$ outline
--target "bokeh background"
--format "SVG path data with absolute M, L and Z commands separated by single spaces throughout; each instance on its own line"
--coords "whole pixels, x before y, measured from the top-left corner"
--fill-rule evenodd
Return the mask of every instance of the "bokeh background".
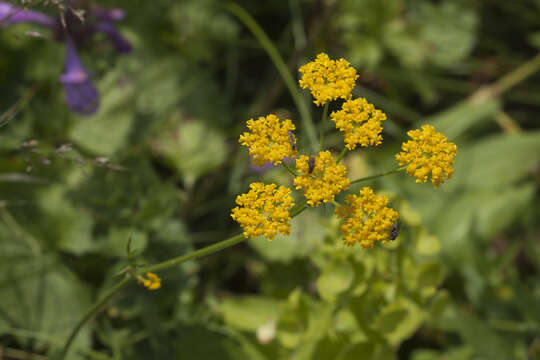
M 293 220 L 292 235 L 273 240 L 254 239 L 220 253 L 164 271 L 162 289 L 150 292 L 133 282 L 82 329 L 68 359 L 410 359 L 415 360 L 540 359 L 540 213 L 538 186 L 540 179 L 540 0 L 309 0 L 237 1 L 258 22 L 278 49 L 296 80 L 298 67 L 322 52 L 349 60 L 361 74 L 353 95 L 365 97 L 388 114 L 381 146 L 349 152 L 345 160 L 353 179 L 396 168 L 393 158 L 408 130 L 429 122 L 459 146 L 454 177 L 436 190 L 402 173 L 374 180 L 368 184 L 391 198 L 391 205 L 401 213 L 401 231 L 396 242 L 369 250 L 342 246 L 332 206 L 308 210 Z M 246 191 L 251 181 L 291 183 L 290 176 L 280 168 L 255 172 L 246 151 L 237 141 L 247 119 L 273 112 L 297 123 L 300 152 L 309 154 L 311 148 L 294 101 L 267 53 L 246 26 L 218 0 L 110 0 L 98 4 L 124 9 L 126 17 L 116 25 L 134 48 L 129 54 L 118 54 L 103 35 L 92 36 L 78 52 L 100 93 L 99 108 L 93 115 L 81 116 L 67 106 L 60 77 L 64 67 L 65 44 L 54 40 L 52 31 L 31 23 L 0 28 L 0 350 L 7 359 L 43 359 L 56 353 L 77 321 L 100 296 L 122 277 L 118 273 L 127 265 L 126 244 L 130 238 L 141 263 L 155 263 L 213 243 L 241 231 L 229 216 L 236 195 Z M 28 7 L 58 17 L 61 4 L 33 2 Z M 335 152 L 342 151 L 343 141 L 336 131 L 328 133 L 326 143 Z M 322 111 L 313 106 L 308 91 L 301 91 L 316 125 Z

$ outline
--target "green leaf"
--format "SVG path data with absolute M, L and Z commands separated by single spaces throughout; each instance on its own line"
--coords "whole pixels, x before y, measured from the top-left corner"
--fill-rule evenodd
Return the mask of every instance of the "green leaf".
M 323 299 L 330 301 L 334 299 L 341 293 L 350 287 L 354 278 L 354 269 L 348 261 L 341 259 L 336 259 L 322 268 L 322 272 L 316 282 L 319 293 Z
M 436 236 L 430 235 L 426 229 L 422 228 L 419 234 L 416 239 L 416 250 L 418 254 L 423 255 L 429 256 L 430 255 L 434 255 L 438 254 L 441 248 L 441 245 L 439 240 Z
M 417 280 L 417 285 L 420 290 L 422 295 L 425 297 L 433 295 L 435 293 L 437 286 L 439 286 L 443 279 L 443 275 L 442 268 L 440 263 L 429 263 L 422 266 L 419 273 Z
M 488 138 L 458 152 L 455 169 L 455 181 L 473 188 L 500 188 L 524 178 L 540 161 L 540 131 L 509 135 L 496 135 Z
M 212 331 L 202 326 L 181 326 L 176 328 L 177 335 L 174 342 L 173 342 L 176 354 L 175 358 L 182 359 L 221 359 L 225 360 L 248 359 L 247 355 L 237 343 L 233 341 L 231 337 L 224 335 L 220 332 Z
M 257 252 L 267 260 L 288 263 L 294 259 L 299 258 L 307 257 L 322 245 L 323 240 L 326 230 L 320 223 L 320 218 L 315 212 L 306 212 L 291 221 L 291 233 L 289 236 L 278 234 L 271 242 L 263 237 L 258 237 L 248 240 L 249 245 L 254 248 Z
M 471 8 L 455 2 L 445 1 L 436 5 L 428 2 L 421 2 L 419 14 L 417 14 L 421 27 L 419 42 L 427 43 L 425 47 L 429 49 L 426 54 L 431 61 L 440 66 L 451 67 L 456 65 L 456 63 L 462 60 L 469 54 L 473 47 L 476 39 L 476 30 L 478 22 L 478 18 L 475 11 Z
M 213 170 L 223 163 L 226 156 L 226 147 L 224 136 L 201 121 L 181 119 L 178 115 L 174 115 L 162 131 L 152 142 L 152 150 L 163 158 L 166 162 L 181 173 L 188 188 L 191 187 L 200 176 Z
M 389 305 L 382 310 L 375 323 L 375 328 L 379 330 L 389 342 L 390 344 L 395 345 L 399 344 L 404 340 L 412 335 L 420 326 L 425 319 L 426 315 L 416 304 L 403 298 Z
M 515 188 L 509 188 L 501 192 L 488 193 L 486 199 L 478 209 L 476 226 L 480 235 L 487 239 L 490 239 L 501 232 L 515 221 L 527 209 L 527 205 L 533 200 L 535 194 L 536 188 L 532 183 Z
M 450 141 L 466 132 L 470 128 L 478 124 L 491 119 L 500 109 L 500 102 L 494 98 L 480 102 L 474 102 L 470 100 L 466 100 L 455 105 L 445 110 L 426 119 L 422 122 L 435 126 L 436 130 L 444 134 Z
M 92 231 L 94 222 L 91 216 L 82 208 L 73 205 L 66 195 L 68 189 L 60 184 L 47 188 L 42 191 L 39 198 L 40 204 L 45 214 L 47 221 L 41 229 L 45 236 L 56 242 L 56 245 L 61 249 L 78 255 L 86 253 L 93 250 L 95 246 L 92 236 Z
M 7 335 L 11 333 L 10 329 L 27 330 L 31 333 L 44 334 L 37 339 L 50 339 L 49 344 L 50 350 L 63 341 L 76 323 L 90 307 L 90 290 L 84 286 L 71 271 L 62 265 L 57 257 L 52 254 L 42 252 L 39 246 L 35 248 L 29 246 L 30 242 L 25 241 L 24 237 L 29 235 L 15 233 L 0 224 L 0 291 L 2 298 L 0 305 L 0 335 Z M 75 340 L 75 344 L 84 347 L 90 346 L 90 328 L 86 327 Z
M 270 322 L 277 321 L 279 316 L 279 302 L 271 298 L 255 296 L 243 296 L 224 299 L 219 306 L 221 312 L 227 325 L 240 330 L 255 331 L 264 325 Z

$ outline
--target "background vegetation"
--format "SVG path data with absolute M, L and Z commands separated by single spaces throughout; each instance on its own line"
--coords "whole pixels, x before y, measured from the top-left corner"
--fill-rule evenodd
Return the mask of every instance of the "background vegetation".
M 68 359 L 448 359 L 540 359 L 540 207 L 538 185 L 540 181 L 540 56 L 540 1 L 536 0 L 341 0 L 237 1 L 267 33 L 293 72 L 320 52 L 348 59 L 360 72 L 355 96 L 363 96 L 388 114 L 381 147 L 349 153 L 345 161 L 353 179 L 395 168 L 394 157 L 408 130 L 428 121 L 459 146 L 454 178 L 437 190 L 401 173 L 375 180 L 369 185 L 388 195 L 401 217 L 401 234 L 394 243 L 367 251 L 342 246 L 332 208 L 307 210 L 293 221 L 292 236 L 273 240 L 254 239 L 226 251 L 161 272 L 163 287 L 151 292 L 134 283 L 123 289 L 78 335 Z M 290 182 L 281 167 L 261 173 L 253 171 L 246 150 L 236 142 L 248 119 L 272 112 L 292 119 L 300 128 L 300 150 L 309 153 L 307 138 L 294 102 L 268 55 L 244 24 L 217 0 L 112 0 L 99 3 L 125 9 L 127 16 L 118 26 L 135 47 L 130 54 L 118 56 L 103 38 L 95 37 L 80 53 L 100 92 L 100 110 L 88 118 L 75 114 L 66 106 L 59 76 L 62 72 L 65 44 L 53 40 L 49 31 L 32 24 L 13 25 L 0 30 L 0 322 L 0 354 L 13 359 L 54 355 L 87 309 L 121 277 L 117 273 L 127 265 L 126 246 L 129 237 L 142 262 L 155 263 L 219 241 L 240 231 L 229 215 L 235 199 L 253 180 Z M 333 132 L 326 141 L 338 153 L 343 139 Z M 57 5 L 35 4 L 33 9 L 57 15 Z M 315 120 L 321 116 L 305 90 L 304 99 Z M 29 36 L 27 31 L 40 31 L 43 36 Z

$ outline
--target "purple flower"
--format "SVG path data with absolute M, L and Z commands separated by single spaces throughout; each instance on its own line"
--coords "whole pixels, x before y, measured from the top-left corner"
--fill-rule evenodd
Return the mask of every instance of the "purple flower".
M 99 105 L 98 98 L 98 93 L 91 80 L 91 77 L 88 71 L 84 69 L 77 54 L 75 46 L 72 39 L 68 36 L 66 39 L 66 58 L 64 72 L 60 77 L 61 82 L 64 86 L 67 104 L 75 112 L 86 115 L 94 113 L 97 109 Z
M 5 2 L 0 2 L 0 27 L 23 22 L 30 22 L 39 24 L 44 26 L 51 27 L 55 26 L 55 20 L 47 15 L 34 11 L 22 9 Z
M 83 22 L 76 16 L 70 8 L 65 15 L 66 23 L 65 27 L 60 20 L 39 12 L 22 9 L 0 0 L 0 28 L 4 26 L 22 22 L 32 22 L 52 29 L 58 40 L 65 42 L 66 46 L 66 55 L 64 71 L 60 77 L 60 81 L 64 87 L 66 103 L 74 112 L 85 115 L 90 115 L 99 108 L 98 93 L 91 80 L 91 75 L 82 65 L 77 53 L 76 44 L 84 44 L 95 34 L 100 32 L 105 34 L 119 53 L 129 53 L 132 49 L 130 42 L 122 36 L 115 26 L 115 22 L 121 20 L 125 17 L 125 12 L 121 9 L 109 9 L 101 7 L 90 8 L 85 13 L 85 21 Z

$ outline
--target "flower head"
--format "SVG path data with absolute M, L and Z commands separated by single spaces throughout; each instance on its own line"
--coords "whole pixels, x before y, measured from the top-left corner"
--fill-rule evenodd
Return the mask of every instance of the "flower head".
M 313 97 L 315 98 L 314 103 L 319 106 L 336 99 L 341 98 L 346 100 L 351 98 L 351 92 L 358 77 L 356 70 L 350 66 L 349 62 L 344 59 L 332 60 L 324 53 L 317 55 L 317 59 L 300 67 L 299 71 L 303 74 L 299 83 L 302 88 L 309 88 Z
M 156 290 L 160 288 L 161 288 L 161 280 L 156 274 L 149 272 L 146 275 L 147 278 L 142 280 L 143 285 L 149 290 Z
M 347 205 L 336 208 L 335 213 L 341 218 L 346 218 L 340 227 L 340 231 L 343 235 L 344 241 L 347 246 L 352 246 L 358 243 L 365 248 L 371 248 L 376 241 L 387 242 L 391 239 L 393 225 L 397 220 L 399 216 L 395 210 L 385 206 L 388 202 L 387 196 L 379 196 L 375 194 L 372 189 L 368 187 L 364 187 L 360 192 L 360 198 L 356 195 L 347 195 L 346 200 Z
M 295 130 L 295 125 L 288 119 L 281 121 L 275 114 L 271 114 L 265 117 L 260 117 L 256 120 L 251 119 L 247 121 L 247 126 L 250 131 L 244 133 L 240 136 L 239 141 L 242 145 L 249 147 L 249 152 L 256 166 L 262 167 L 268 162 L 272 162 L 275 166 L 282 162 L 283 158 L 292 158 L 296 156 L 296 151 L 294 147 L 295 141 L 291 144 L 289 132 Z
M 323 202 L 328 202 L 333 200 L 336 194 L 348 188 L 350 181 L 346 176 L 347 170 L 345 166 L 336 164 L 329 151 L 321 151 L 317 157 L 310 157 L 302 155 L 296 160 L 296 167 L 300 175 L 294 178 L 294 184 L 297 189 L 303 189 L 307 202 L 311 206 L 316 206 Z
M 346 146 L 350 150 L 355 149 L 357 145 L 365 147 L 369 145 L 378 145 L 382 142 L 382 138 L 381 134 L 382 130 L 381 122 L 386 120 L 386 115 L 381 111 L 377 109 L 364 98 L 357 98 L 359 99 L 349 100 L 343 103 L 341 110 L 331 113 L 331 119 L 335 122 L 336 128 L 343 132 Z
M 239 206 L 232 209 L 231 216 L 234 220 L 240 224 L 244 230 L 244 236 L 247 238 L 264 235 L 271 241 L 278 232 L 289 235 L 290 231 L 290 216 L 289 211 L 294 205 L 293 199 L 290 195 L 291 190 L 283 186 L 277 187 L 276 183 L 267 185 L 258 182 L 250 184 L 250 191 L 237 197 L 236 202 Z
M 406 170 L 407 173 L 417 178 L 416 182 L 421 183 L 426 182 L 431 172 L 431 181 L 436 188 L 440 186 L 445 180 L 451 178 L 454 171 L 452 167 L 457 150 L 457 146 L 453 143 L 447 141 L 446 137 L 441 133 L 437 132 L 433 126 L 429 125 L 423 125 L 421 129 L 412 130 L 407 133 L 412 139 L 402 144 L 402 152 L 396 154 L 396 159 L 401 166 L 408 164 Z

